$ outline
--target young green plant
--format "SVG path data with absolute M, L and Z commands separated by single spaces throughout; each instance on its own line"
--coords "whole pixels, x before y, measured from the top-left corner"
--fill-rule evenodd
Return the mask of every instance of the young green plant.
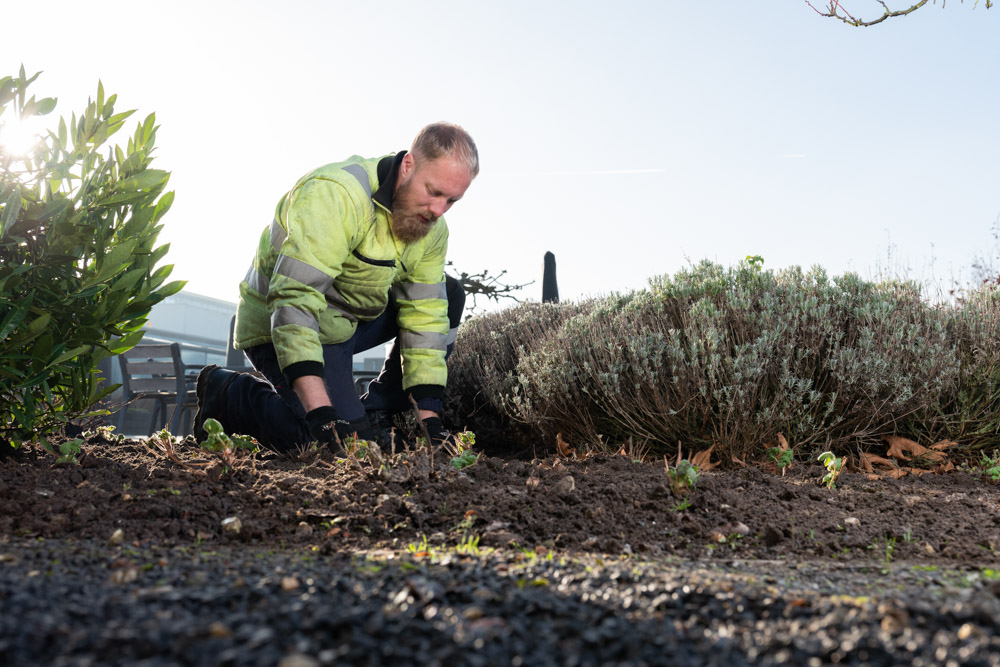
M 218 454 L 224 465 L 226 473 L 236 465 L 236 452 L 240 450 L 252 452 L 259 452 L 259 447 L 253 438 L 238 435 L 230 436 L 226 434 L 220 422 L 210 418 L 204 422 L 204 428 L 208 436 L 201 446 L 203 450 Z
M 452 456 L 449 462 L 454 469 L 459 470 L 475 465 L 479 460 L 482 455 L 471 450 L 475 442 L 475 433 L 471 431 L 467 430 L 455 434 L 446 442 L 445 447 Z
M 768 458 L 772 460 L 784 476 L 786 469 L 792 464 L 794 457 L 794 452 L 790 449 L 782 449 L 779 447 L 773 447 L 767 450 Z
M 693 490 L 697 483 L 699 475 L 697 466 L 688 460 L 680 460 L 672 470 L 669 466 L 668 461 L 665 455 L 664 459 L 667 477 L 670 488 L 675 495 L 684 495 Z
M 822 478 L 821 483 L 831 489 L 835 488 L 835 483 L 841 472 L 844 464 L 844 459 L 836 456 L 830 451 L 825 451 L 817 458 L 827 468 L 827 474 Z

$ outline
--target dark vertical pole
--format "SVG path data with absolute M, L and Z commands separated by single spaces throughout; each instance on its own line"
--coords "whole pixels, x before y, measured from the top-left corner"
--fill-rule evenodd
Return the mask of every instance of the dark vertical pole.
M 556 271 L 555 255 L 551 252 L 546 252 L 544 256 L 544 265 L 542 291 L 542 303 L 559 303 L 559 298 Z

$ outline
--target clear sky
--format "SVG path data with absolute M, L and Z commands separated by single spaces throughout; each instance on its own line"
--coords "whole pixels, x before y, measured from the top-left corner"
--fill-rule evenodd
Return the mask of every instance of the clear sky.
M 194 292 L 232 301 L 278 198 L 306 171 L 357 154 L 373 157 L 407 148 L 420 126 L 443 118 L 463 125 L 479 144 L 483 172 L 447 217 L 451 231 L 450 257 L 461 271 L 507 270 L 511 282 L 538 281 L 521 296 L 540 299 L 543 253 L 555 252 L 563 299 L 644 287 L 649 276 L 672 272 L 705 257 L 728 265 L 758 253 L 768 268 L 820 264 L 836 275 L 851 269 L 867 275 L 882 269 L 947 280 L 967 274 L 975 257 L 991 250 L 1000 201 L 1000 8 L 932 5 L 872 28 L 854 28 L 819 16 L 801 0 L 524 1 L 520 0 L 232 1 L 2 0 L 0 75 L 43 70 L 33 92 L 61 98 L 53 118 L 81 109 L 101 78 L 108 93 L 119 94 L 118 110 L 156 111 L 159 128 L 157 167 L 171 171 L 176 199 L 160 239 L 170 243 L 174 274 Z M 846 0 L 847 10 L 866 18 L 881 13 L 874 0 Z

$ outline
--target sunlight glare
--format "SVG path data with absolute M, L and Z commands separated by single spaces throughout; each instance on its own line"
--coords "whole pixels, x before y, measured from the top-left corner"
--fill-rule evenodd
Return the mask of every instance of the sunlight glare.
M 31 153 L 40 141 L 43 130 L 42 118 L 35 116 L 24 119 L 19 119 L 15 113 L 9 120 L 0 121 L 0 152 L 15 157 L 25 157 Z

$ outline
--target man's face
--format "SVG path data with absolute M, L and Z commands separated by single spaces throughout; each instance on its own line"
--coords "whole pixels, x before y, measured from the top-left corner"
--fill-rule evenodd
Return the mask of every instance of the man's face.
M 466 166 L 455 158 L 447 156 L 431 161 L 417 158 L 411 152 L 404 156 L 396 189 L 393 196 L 393 231 L 397 238 L 408 243 L 420 240 L 430 232 L 439 217 L 449 210 L 453 204 L 461 198 L 471 183 L 472 178 Z

